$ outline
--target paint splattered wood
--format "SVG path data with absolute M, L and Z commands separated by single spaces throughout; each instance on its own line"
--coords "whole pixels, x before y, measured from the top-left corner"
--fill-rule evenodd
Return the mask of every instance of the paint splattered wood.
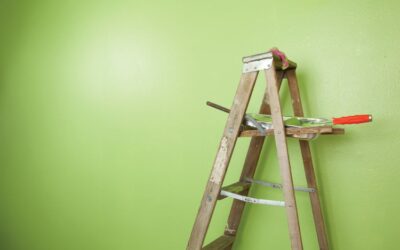
M 240 181 L 244 181 L 247 178 L 253 179 L 255 172 L 260 156 L 265 139 L 265 137 L 253 137 L 249 145 L 243 168 L 240 179 Z M 224 234 L 229 235 L 235 236 L 237 232 L 245 206 L 245 202 L 234 200 L 232 204 L 230 213 L 228 219 Z M 265 92 L 259 111 L 260 114 L 270 114 L 269 100 Z M 278 88 L 280 88 L 282 80 L 284 76 L 284 72 L 282 71 L 277 73 L 278 77 Z M 243 193 L 243 195 L 248 195 L 248 190 Z
M 218 198 L 225 175 L 237 138 L 242 121 L 258 74 L 258 72 L 249 72 L 242 75 L 228 118 L 215 160 L 213 166 L 201 203 L 192 231 L 187 247 L 187 249 L 194 250 L 201 249 Z

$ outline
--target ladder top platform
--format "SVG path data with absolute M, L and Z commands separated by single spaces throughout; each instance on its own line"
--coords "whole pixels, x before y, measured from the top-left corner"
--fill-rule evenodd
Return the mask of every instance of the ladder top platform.
M 273 55 L 273 53 L 271 52 L 265 52 L 263 53 L 257 54 L 249 56 L 243 57 L 242 60 L 243 63 L 250 63 L 255 61 L 268 60 L 268 59 L 274 62 L 276 67 L 278 70 L 283 69 L 282 67 L 282 63 L 281 59 L 277 56 Z M 297 67 L 297 65 L 295 62 L 288 60 L 287 60 L 289 63 L 289 67 L 286 69 L 293 69 Z

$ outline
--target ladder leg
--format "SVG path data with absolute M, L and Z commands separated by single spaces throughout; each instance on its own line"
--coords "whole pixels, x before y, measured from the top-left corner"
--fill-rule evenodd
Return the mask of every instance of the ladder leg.
M 241 174 L 240 181 L 242 181 L 246 178 L 253 178 L 258 162 L 262 149 L 264 143 L 265 137 L 253 137 L 250 142 L 243 169 Z M 225 235 L 236 236 L 237 231 L 239 226 L 245 205 L 245 202 L 235 199 L 232 204 L 226 228 L 224 233 Z M 269 102 L 266 93 L 260 108 L 259 113 L 264 114 L 270 114 Z M 278 84 L 278 89 L 280 88 L 284 73 L 283 71 L 277 72 Z M 246 190 L 242 195 L 247 195 L 250 190 Z M 234 243 L 232 243 L 227 249 L 231 249 Z
M 303 250 L 298 216 L 296 202 L 294 194 L 293 184 L 291 170 L 288 153 L 285 131 L 280 104 L 277 86 L 277 79 L 274 66 L 273 66 L 265 71 L 267 80 L 268 92 L 270 100 L 271 112 L 278 157 L 283 184 L 283 189 L 285 201 L 285 206 L 288 219 L 291 244 L 293 250 Z
M 316 180 L 312 160 L 311 153 L 308 141 L 304 141 L 300 140 L 300 148 L 301 150 L 308 187 L 315 189 L 315 192 L 309 193 L 311 202 L 314 220 L 315 225 L 320 249 L 323 250 L 328 250 L 329 248 L 323 217 L 318 194 Z M 287 72 L 288 84 L 292 99 L 293 108 L 295 116 L 304 116 L 301 101 L 295 70 L 290 70 Z
M 233 150 L 236 142 L 240 127 L 258 74 L 257 71 L 242 74 L 242 75 L 226 125 L 224 131 L 216 158 L 215 158 L 213 166 L 201 203 L 191 234 L 187 247 L 188 250 L 197 250 L 201 249 L 206 235 L 207 231 L 217 200 Z

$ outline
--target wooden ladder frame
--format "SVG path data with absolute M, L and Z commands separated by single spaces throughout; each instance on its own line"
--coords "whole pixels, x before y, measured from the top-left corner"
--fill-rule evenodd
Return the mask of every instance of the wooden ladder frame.
M 260 156 L 266 135 L 273 134 L 275 138 L 282 182 L 282 187 L 284 195 L 284 204 L 288 220 L 291 248 L 297 250 L 303 249 L 295 196 L 286 138 L 287 134 L 305 134 L 311 132 L 305 128 L 292 131 L 284 126 L 279 95 L 279 90 L 283 79 L 287 78 L 295 116 L 304 116 L 301 101 L 296 74 L 296 63 L 289 61 L 289 68 L 283 69 L 281 60 L 270 52 L 243 58 L 244 67 L 237 91 L 230 111 L 213 166 L 190 237 L 187 247 L 188 250 L 209 249 L 231 249 L 233 245 L 246 202 L 235 199 L 232 205 L 227 224 L 223 235 L 203 248 L 203 244 L 217 201 L 226 197 L 221 197 L 221 190 L 227 190 L 244 196 L 248 194 L 251 184 L 245 181 L 253 178 Z M 274 127 L 264 135 L 255 130 L 249 131 L 241 131 L 242 123 L 258 74 L 262 69 L 265 73 L 267 86 L 259 113 L 264 114 L 271 114 Z M 325 250 L 329 249 L 322 212 L 318 195 L 315 175 L 312 160 L 309 142 L 304 140 L 299 140 L 308 187 L 313 191 L 309 192 L 314 220 L 320 249 Z M 225 188 L 221 188 L 237 139 L 241 136 L 253 136 L 251 140 L 239 182 L 233 184 Z M 314 129 L 313 133 L 342 133 L 343 131 L 325 127 Z

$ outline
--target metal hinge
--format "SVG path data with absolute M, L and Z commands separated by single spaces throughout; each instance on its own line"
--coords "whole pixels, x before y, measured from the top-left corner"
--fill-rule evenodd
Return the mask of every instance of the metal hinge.
M 256 71 L 268 69 L 271 67 L 273 60 L 273 56 L 271 52 L 266 52 L 268 53 L 264 53 L 246 57 L 244 57 L 242 61 L 243 61 L 244 65 L 243 66 L 243 73 L 253 72 Z

